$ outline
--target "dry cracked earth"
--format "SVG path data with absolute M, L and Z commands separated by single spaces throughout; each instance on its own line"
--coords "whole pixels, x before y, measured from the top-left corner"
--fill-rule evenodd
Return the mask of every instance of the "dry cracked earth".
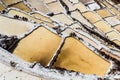
M 120 0 L 0 0 L 0 80 L 120 80 Z

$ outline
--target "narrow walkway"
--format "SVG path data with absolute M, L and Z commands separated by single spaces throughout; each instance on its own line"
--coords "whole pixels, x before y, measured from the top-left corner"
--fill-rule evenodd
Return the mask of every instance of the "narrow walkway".
M 0 63 L 0 80 L 44 80 L 46 79 L 39 78 L 23 72 L 22 71 L 18 71 L 4 64 Z

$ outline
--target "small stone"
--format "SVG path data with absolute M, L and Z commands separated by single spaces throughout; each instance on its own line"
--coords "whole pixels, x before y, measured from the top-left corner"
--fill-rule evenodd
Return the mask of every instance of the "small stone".
M 51 17 L 54 16 L 54 13 L 52 12 L 48 14 L 47 15 Z
M 13 67 L 15 67 L 17 63 L 16 63 L 12 61 L 10 61 L 10 65 Z

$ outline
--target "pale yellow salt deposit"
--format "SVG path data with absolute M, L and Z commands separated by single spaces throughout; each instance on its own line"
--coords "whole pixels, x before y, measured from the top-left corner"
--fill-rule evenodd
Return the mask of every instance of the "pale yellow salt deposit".
M 18 45 L 15 49 L 13 53 L 26 61 L 30 62 L 34 62 L 35 61 L 40 63 L 45 66 L 47 65 L 53 56 L 57 49 L 61 41 L 61 38 L 55 34 L 51 32 L 45 28 L 41 27 L 38 28 L 38 29 L 33 32 L 25 38 L 20 41 Z
M 0 33 L 3 34 L 10 36 L 14 35 L 19 36 L 31 30 L 32 27 L 33 29 L 34 25 L 31 23 L 27 22 L 13 19 L 7 17 L 1 16 L 0 17 Z
M 16 15 L 20 16 L 21 17 L 25 17 L 38 23 L 39 23 L 43 22 L 39 19 L 34 18 L 34 17 L 24 13 L 23 11 L 21 12 L 18 10 L 13 9 L 9 10 L 7 14 L 15 16 Z
M 30 14 L 36 18 L 43 20 L 43 21 L 52 22 L 52 20 L 50 18 L 43 15 L 39 13 L 31 13 L 33 14 Z
M 55 67 L 64 68 L 68 70 L 72 70 L 80 72 L 87 74 L 92 74 L 101 75 L 99 76 L 105 75 L 110 66 L 110 63 L 106 61 L 97 55 L 86 47 L 80 42 L 73 38 L 67 38 L 58 58 L 53 67 Z

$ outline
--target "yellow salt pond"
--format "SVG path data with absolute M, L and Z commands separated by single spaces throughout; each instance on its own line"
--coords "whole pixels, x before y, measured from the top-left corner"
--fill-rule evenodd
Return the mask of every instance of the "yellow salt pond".
M 54 27 L 54 24 L 53 24 L 51 19 L 48 17 L 40 15 L 42 14 L 34 13 L 31 15 L 28 14 L 23 11 L 21 11 L 11 8 L 7 13 L 8 15 L 12 15 L 13 16 L 18 15 L 20 17 L 24 17 L 28 18 L 28 19 L 36 22 L 37 23 L 43 23 L 49 26 L 50 27 Z M 44 21 L 45 21 L 45 22 L 44 23 Z
M 113 27 L 120 32 L 120 25 L 116 25 L 116 26 Z
M 26 12 L 30 12 L 31 10 L 25 3 L 21 2 L 18 3 L 10 6 L 10 7 L 14 7 L 22 10 Z
M 108 31 L 112 31 L 112 27 L 103 21 L 99 21 L 94 24 L 99 30 L 100 30 L 105 33 L 110 32 Z
M 5 17 L 0 15 L 0 33 L 3 34 L 10 36 L 14 35 L 19 36 L 31 30 L 31 28 L 35 27 L 34 26 L 33 24 L 28 22 L 17 20 L 11 18 Z
M 106 61 L 100 57 L 90 50 L 80 42 L 77 40 L 73 38 L 70 37 L 66 39 L 64 46 L 63 46 L 59 55 L 56 62 L 54 63 L 53 67 L 56 68 L 56 67 L 59 68 L 64 68 L 68 70 L 73 70 L 79 72 L 81 72 L 87 74 L 92 74 L 101 75 L 99 76 L 105 75 L 110 66 L 110 63 Z
M 112 7 L 110 10 L 116 15 L 119 16 L 120 14 L 118 10 L 116 8 Z
M 0 6 L 0 11 L 5 10 L 5 9 L 1 3 Z
M 112 7 L 110 4 L 105 1 L 103 1 L 103 4 L 109 8 L 113 8 Z
M 85 12 L 87 13 L 83 13 L 83 16 L 87 19 L 92 23 L 94 23 L 100 20 L 100 19 L 96 13 L 92 12 Z M 92 15 L 92 16 L 91 17 L 91 15 Z
M 97 13 L 103 18 L 110 16 L 112 15 L 105 9 L 100 9 L 102 10 L 98 10 Z
M 21 1 L 22 0 L 2 0 L 6 5 L 10 5 Z
M 73 11 L 75 12 L 71 12 L 71 17 L 76 19 L 82 23 L 87 25 L 88 27 L 92 28 L 93 27 L 82 15 L 82 13 L 81 15 L 79 11 Z
M 40 27 L 34 31 L 26 37 L 19 42 L 17 47 L 15 49 L 13 53 L 26 61 L 30 62 L 34 62 L 35 61 L 40 63 L 45 66 L 48 64 L 51 59 L 58 48 L 59 44 L 60 46 L 61 41 L 61 37 L 60 37 L 46 29 L 47 28 L 41 27 Z
M 41 15 L 43 14 L 37 13 L 31 13 L 33 14 L 30 14 L 36 18 L 43 20 L 43 21 L 52 22 L 52 21 L 49 17 L 45 16 Z

